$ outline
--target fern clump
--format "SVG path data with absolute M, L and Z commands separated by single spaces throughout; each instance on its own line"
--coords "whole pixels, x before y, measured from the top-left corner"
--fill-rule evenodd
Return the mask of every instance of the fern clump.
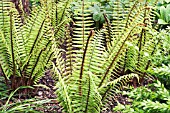
M 138 1 L 133 2 L 131 1 L 125 6 L 126 12 L 125 12 L 124 8 L 119 5 L 121 5 L 120 1 L 116 0 L 114 3 L 113 12 L 113 18 L 109 20 L 108 17 L 104 13 L 105 23 L 103 28 L 99 30 L 95 30 L 93 23 L 92 18 L 89 11 L 89 2 L 82 1 L 75 4 L 73 18 L 73 25 L 68 28 L 66 35 L 66 50 L 58 50 L 55 55 L 56 59 L 56 63 L 54 65 L 54 72 L 58 77 L 59 82 L 56 85 L 57 90 L 58 100 L 63 107 L 65 112 L 97 112 L 106 112 L 110 111 L 109 105 L 111 105 L 117 100 L 114 98 L 117 90 L 122 90 L 124 86 L 129 84 L 129 81 L 132 81 L 134 87 L 143 84 L 144 77 L 150 77 L 147 72 L 148 68 L 152 66 L 151 59 L 156 52 L 155 48 L 160 44 L 158 32 L 152 28 L 152 21 L 153 10 L 149 2 L 145 1 L 138 2 Z M 63 59 L 62 57 L 64 53 L 67 56 Z
M 18 11 L 10 0 L 5 0 L 7 1 L 0 1 L 0 36 L 0 66 L 2 70 L 3 76 L 4 76 L 6 80 L 6 84 L 10 86 L 12 90 L 14 90 L 21 86 L 33 86 L 43 75 L 45 70 L 49 65 L 53 55 L 53 51 L 51 49 L 52 45 L 52 41 L 54 38 L 58 33 L 56 28 L 54 32 L 54 30 L 53 21 L 51 8 L 50 7 L 50 4 L 56 5 L 56 3 L 52 1 L 48 4 L 49 6 L 49 7 L 45 6 L 43 1 L 42 1 L 40 6 L 35 6 L 37 7 L 32 6 L 32 9 L 29 16 L 24 16 L 24 23 Z M 28 91 L 23 91 L 24 93 L 28 93 Z

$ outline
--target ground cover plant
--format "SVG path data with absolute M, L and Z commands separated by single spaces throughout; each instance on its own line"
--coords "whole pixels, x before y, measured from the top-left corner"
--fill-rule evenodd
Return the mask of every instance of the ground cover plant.
M 12 1 L 8 0 L 0 0 L 0 45 L 0 52 L 1 84 L 5 89 L 0 94 L 1 100 L 5 101 L 0 108 L 1 112 L 44 112 L 43 107 L 47 103 L 52 102 L 61 108 L 59 112 L 74 113 L 78 113 L 82 112 L 89 113 L 93 112 L 97 113 L 101 112 L 106 113 L 122 109 L 117 107 L 113 109 L 118 102 L 118 91 L 123 91 L 127 87 L 137 88 L 131 93 L 138 93 L 137 89 L 141 91 L 145 90 L 144 86 L 158 78 L 162 82 L 166 79 L 165 87 L 169 86 L 168 79 L 161 76 L 161 69 L 169 66 L 168 61 L 169 51 L 167 48 L 169 36 L 168 23 L 165 27 L 160 26 L 160 19 L 167 21 L 169 17 L 161 16 L 164 12 L 168 15 L 166 11 L 158 11 L 156 8 L 158 1 L 154 0 L 150 1 L 146 0 L 137 1 L 129 0 L 90 1 L 80 0 L 68 0 L 64 1 L 56 0 L 45 0 L 31 1 L 25 0 L 21 1 L 17 0 Z M 52 76 L 55 81 L 55 86 L 50 86 L 55 92 L 55 99 L 49 99 L 37 100 L 32 93 L 37 91 L 37 85 L 48 89 L 48 85 L 51 80 L 48 80 L 45 85 L 38 84 L 45 74 L 47 79 Z M 140 101 L 133 98 L 135 102 L 131 103 L 132 109 L 125 110 L 135 111 L 135 107 L 141 111 L 145 107 L 148 113 L 153 106 L 141 106 L 148 102 L 159 105 L 162 103 L 155 103 L 151 100 L 147 101 Z M 9 103 L 12 98 L 17 98 L 15 94 L 26 95 L 24 101 Z M 158 95 L 163 93 L 159 82 L 156 88 L 162 91 L 157 91 Z M 159 112 L 167 111 L 169 104 L 169 100 L 164 105 L 166 109 Z M 45 90 L 37 92 L 40 98 Z M 160 61 L 168 63 L 165 65 L 161 64 Z M 163 91 L 169 92 L 163 86 Z M 136 104 L 137 102 L 141 104 L 140 108 Z M 155 15 L 160 13 L 159 19 Z M 164 102 L 168 98 L 161 98 Z M 47 70 L 51 73 L 44 74 Z M 155 22 L 156 18 L 158 22 L 158 26 Z M 127 93 L 128 98 L 132 97 Z M 169 8 L 168 4 L 165 8 Z M 160 30 L 166 28 L 165 31 Z M 161 57 L 167 59 L 162 60 Z M 155 100 L 160 98 L 155 97 Z M 153 93 L 147 95 L 153 95 Z M 141 97 L 143 100 L 145 97 Z
M 128 95 L 132 100 L 128 100 L 132 102 L 132 105 L 125 105 L 118 103 L 118 107 L 117 105 L 114 109 L 116 111 L 122 111 L 123 113 L 127 113 L 131 112 L 136 113 L 169 113 L 170 111 L 169 103 L 170 101 L 170 97 L 169 92 L 160 81 L 157 81 L 157 82 L 150 85 L 149 88 L 145 87 L 139 87 L 136 89 L 134 89 L 130 92 L 124 92 L 124 95 Z M 152 89 L 153 87 L 154 89 L 154 90 Z

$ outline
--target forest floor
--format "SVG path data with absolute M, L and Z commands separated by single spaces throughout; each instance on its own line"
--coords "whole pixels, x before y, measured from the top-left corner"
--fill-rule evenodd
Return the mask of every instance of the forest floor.
M 57 97 L 57 95 L 55 93 L 55 81 L 53 77 L 52 76 L 51 72 L 48 69 L 45 74 L 40 80 L 38 83 L 41 87 L 40 87 L 36 88 L 36 90 L 34 92 L 33 96 L 30 97 L 35 98 L 41 100 L 49 99 L 53 99 L 53 100 L 47 103 L 43 104 L 43 107 L 37 107 L 36 110 L 39 111 L 43 112 L 44 113 L 64 113 L 62 112 L 62 108 L 59 104 L 56 99 Z M 123 96 L 120 94 L 116 95 L 115 98 L 117 100 L 111 100 L 113 101 L 117 101 L 122 104 L 124 105 L 128 104 L 132 104 L 129 102 L 128 103 L 128 98 L 127 96 Z M 105 112 L 102 113 L 112 113 L 112 109 L 117 105 L 115 102 L 110 102 L 115 104 L 110 104 L 108 107 L 110 108 Z M 13 97 L 16 99 L 10 100 L 9 104 L 10 103 L 14 103 L 15 101 L 13 100 L 15 100 L 19 101 L 17 100 L 24 101 L 22 100 L 27 99 L 29 98 L 25 98 Z M 0 99 L 0 107 L 5 104 L 5 103 L 7 99 L 4 100 Z M 2 75 L 0 72 L 0 76 L 2 77 Z M 41 86 L 46 86 L 44 87 Z
M 44 99 L 56 99 L 57 97 L 55 93 L 56 88 L 55 90 L 54 86 L 55 88 L 55 81 L 50 72 L 51 71 L 47 71 L 45 74 L 45 76 L 44 76 L 40 79 L 39 84 L 42 84 L 48 87 L 50 89 L 44 88 L 38 88 L 38 90 L 36 96 L 37 98 Z M 50 103 L 45 104 L 45 107 L 43 109 L 39 109 L 39 110 L 44 112 L 45 113 L 63 113 L 62 110 L 62 108 L 57 101 L 53 101 Z M 128 97 L 124 96 L 121 95 L 121 94 L 117 94 L 119 95 L 115 96 L 116 101 L 120 101 L 118 102 L 124 105 L 127 104 L 131 104 L 128 101 Z M 117 105 L 114 101 L 115 104 L 110 105 L 109 107 L 110 109 L 103 113 L 112 113 L 111 109 L 112 109 Z
M 48 70 L 47 72 L 46 70 L 45 76 L 43 76 L 40 80 L 38 84 L 41 84 L 46 86 L 47 87 L 49 88 L 45 88 L 41 87 L 37 89 L 35 97 L 41 99 L 56 99 L 57 97 L 55 93 L 55 81 L 51 74 L 52 73 Z M 39 110 L 45 113 L 62 113 L 62 107 L 60 107 L 58 102 L 55 100 L 53 101 L 51 101 L 51 102 L 44 105 L 44 108 L 36 109 Z
M 41 78 L 37 84 L 38 85 L 35 89 L 34 92 L 25 97 L 26 96 L 22 96 L 19 94 L 15 93 L 11 99 L 10 98 L 9 104 L 11 104 L 24 101 L 24 100 L 33 98 L 37 100 L 46 100 L 50 99 L 51 101 L 44 104 L 42 105 L 44 106 L 36 107 L 35 109 L 43 113 L 62 113 L 62 107 L 60 107 L 58 102 L 56 101 L 57 95 L 56 97 L 54 86 L 55 88 L 55 81 L 52 76 L 49 70 L 47 71 L 46 71 L 45 75 Z M 6 87 L 2 76 L 1 69 L 0 72 L 0 78 L 1 76 L 0 85 L 4 86 L 0 88 L 0 106 L 1 108 L 5 104 L 9 97 L 10 93 L 9 88 Z M 2 93 L 3 91 L 4 93 L 3 95 Z M 6 89 L 7 91 L 7 92 L 5 91 Z M 4 95 L 4 98 L 3 96 Z

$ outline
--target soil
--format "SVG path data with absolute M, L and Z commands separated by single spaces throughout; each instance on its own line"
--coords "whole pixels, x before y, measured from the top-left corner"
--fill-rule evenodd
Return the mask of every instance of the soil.
M 33 96 L 32 97 L 42 100 L 47 99 L 55 99 L 53 100 L 49 103 L 43 104 L 43 108 L 39 107 L 41 108 L 36 108 L 37 111 L 40 111 L 44 113 L 64 113 L 62 112 L 62 108 L 59 104 L 56 99 L 57 97 L 55 93 L 55 88 L 54 90 L 55 85 L 55 81 L 51 74 L 50 70 L 47 70 L 44 76 L 41 78 L 37 84 L 42 85 L 41 87 L 39 87 L 38 86 L 34 92 Z M 128 104 L 132 104 L 129 102 L 128 101 L 128 97 L 126 96 L 124 96 L 120 94 L 119 94 L 115 96 L 114 100 L 111 100 L 114 102 L 112 102 L 108 105 L 108 109 L 104 112 L 102 113 L 112 113 L 112 110 L 116 105 L 115 101 L 117 101 L 122 104 L 124 105 Z M 21 101 L 25 99 L 18 97 L 13 97 L 16 98 L 12 100 L 8 103 L 12 103 L 15 102 L 19 100 Z M 5 103 L 7 99 L 6 97 L 6 99 L 0 99 L 0 107 L 5 104 Z M 2 77 L 2 73 L 0 71 L 0 77 Z M 148 84 L 149 83 L 148 81 L 144 84 Z M 42 87 L 44 85 L 46 87 Z M 2 82 L 1 80 L 0 83 Z M 1 88 L 0 90 L 1 92 Z M 1 95 L 0 96 L 2 98 Z M 118 113 L 117 111 L 116 113 Z
M 49 88 L 46 88 L 40 87 L 37 89 L 35 97 L 41 99 L 55 99 L 52 102 L 48 103 L 43 106 L 46 109 L 39 109 L 39 110 L 44 112 L 45 113 L 62 113 L 62 107 L 58 105 L 60 104 L 55 100 L 57 97 L 55 93 L 55 88 L 54 90 L 55 82 L 55 81 L 51 74 L 49 70 L 47 72 L 46 70 L 45 76 L 43 76 L 40 80 L 38 84 L 42 84 Z
M 23 101 L 23 100 L 31 98 L 35 98 L 39 100 L 51 99 L 55 99 L 49 102 L 51 103 L 47 103 L 43 105 L 43 109 L 42 107 L 36 108 L 37 111 L 41 111 L 43 113 L 62 113 L 62 108 L 56 100 L 57 96 L 56 96 L 54 87 L 55 85 L 55 81 L 52 76 L 49 70 L 47 70 L 44 76 L 40 79 L 38 83 L 37 82 L 38 86 L 40 83 L 41 85 L 41 87 L 37 87 L 34 92 L 34 93 L 28 96 L 14 95 L 10 101 L 9 100 L 9 104 L 11 104 L 15 102 Z M 7 95 L 6 96 L 6 98 L 3 98 L 1 94 L 0 95 L 0 107 L 4 105 L 5 105 L 6 102 L 8 98 L 9 92 L 7 92 L 3 94 Z M 0 81 L 0 85 L 3 84 L 2 86 L 6 86 L 4 85 L 5 83 L 2 76 L 1 69 L 0 71 L 0 77 L 1 77 Z M 4 88 L 0 88 L 0 94 L 2 90 L 3 91 L 8 90 L 8 88 L 6 87 Z M 43 85 L 45 86 L 42 87 L 42 85 Z

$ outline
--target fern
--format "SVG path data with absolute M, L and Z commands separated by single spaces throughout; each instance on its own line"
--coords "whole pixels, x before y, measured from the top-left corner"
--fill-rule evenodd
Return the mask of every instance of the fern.
M 109 20 L 105 14 L 106 22 L 103 29 L 99 31 L 93 31 L 93 21 L 91 21 L 91 17 L 89 12 L 88 3 L 84 1 L 80 2 L 78 1 L 74 8 L 73 19 L 73 26 L 69 25 L 68 26 L 66 34 L 66 49 L 64 50 L 58 51 L 55 53 L 56 63 L 54 66 L 54 71 L 58 78 L 59 81 L 56 86 L 57 90 L 58 99 L 60 103 L 64 108 L 64 112 L 106 112 L 110 109 L 108 105 L 116 101 L 114 97 L 117 90 L 123 90 L 123 86 L 128 85 L 128 82 L 134 78 L 138 78 L 136 82 L 138 82 L 147 75 L 147 71 L 148 67 L 152 65 L 150 59 L 154 55 L 156 46 L 159 45 L 159 39 L 157 36 L 158 32 L 152 28 L 152 19 L 151 14 L 153 10 L 149 5 L 148 1 L 140 2 L 134 2 L 130 1 L 124 8 L 120 5 L 120 1 L 114 1 L 115 6 L 113 11 L 113 19 Z M 64 53 L 66 56 L 65 60 L 62 58 Z M 58 46 L 52 45 L 56 48 Z M 104 43 L 105 39 L 107 44 Z
M 3 67 L 3 71 L 7 79 L 8 78 L 10 77 L 8 75 L 12 74 L 12 70 L 11 69 L 12 65 L 10 52 L 11 48 L 8 46 L 6 46 L 10 44 L 9 35 L 10 37 L 10 19 L 8 10 L 11 6 L 11 2 L 9 1 L 5 1 L 7 2 L 0 1 L 1 7 L 0 13 L 1 17 L 0 21 L 1 35 L 0 41 L 1 43 L 1 50 L 0 48 L 1 52 L 0 53 L 3 53 L 0 58 L 2 63 L 1 64 L 2 69 Z
M 26 18 L 25 19 L 25 23 L 23 23 L 19 13 L 18 12 L 10 1 L 8 2 L 1 1 L 2 6 L 0 10 L 1 14 L 0 21 L 1 29 L 0 42 L 2 46 L 0 48 L 0 53 L 1 55 L 0 60 L 0 64 L 3 72 L 6 79 L 11 80 L 11 87 L 14 91 L 18 86 L 31 85 L 36 84 L 37 81 L 43 76 L 43 72 L 50 62 L 51 59 L 53 55 L 53 51 L 51 51 L 52 43 L 53 38 L 54 40 L 55 33 L 54 29 L 52 25 L 51 17 L 49 13 L 50 9 L 47 10 L 47 7 L 43 6 L 38 6 L 35 8 L 33 8 L 30 14 L 31 15 Z

